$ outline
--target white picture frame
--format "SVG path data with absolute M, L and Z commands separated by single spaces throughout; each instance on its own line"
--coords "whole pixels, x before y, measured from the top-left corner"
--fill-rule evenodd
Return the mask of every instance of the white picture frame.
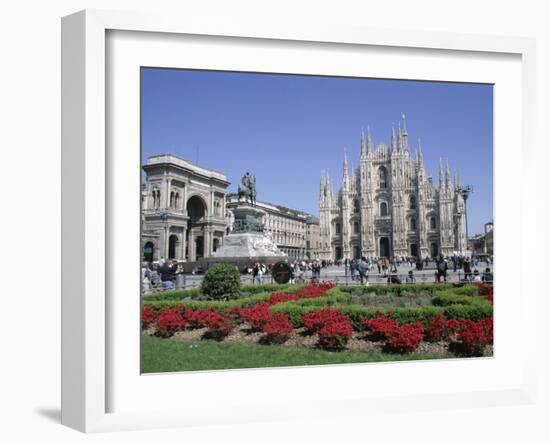
M 424 394 L 393 391 L 386 395 L 369 396 L 360 389 L 352 395 L 333 393 L 325 398 L 313 397 L 307 409 L 297 403 L 284 409 L 276 404 L 247 404 L 237 398 L 232 410 L 208 416 L 199 404 L 195 409 L 152 409 L 118 410 L 110 404 L 109 395 L 113 388 L 111 372 L 114 356 L 108 333 L 115 318 L 110 310 L 112 304 L 107 292 L 113 258 L 109 246 L 112 236 L 112 177 L 114 173 L 108 150 L 109 135 L 106 130 L 106 121 L 109 117 L 107 73 L 108 55 L 107 32 L 139 32 L 170 36 L 216 36 L 227 39 L 252 39 L 259 41 L 284 42 L 289 45 L 304 43 L 336 45 L 340 48 L 369 46 L 383 52 L 392 48 L 425 49 L 437 53 L 470 53 L 482 61 L 484 55 L 497 54 L 516 57 L 521 68 L 521 123 L 517 129 L 524 175 L 534 168 L 535 44 L 533 39 L 408 31 L 395 32 L 368 28 L 352 28 L 341 26 L 314 26 L 298 27 L 237 22 L 222 24 L 190 19 L 185 21 L 172 17 L 93 10 L 87 10 L 63 18 L 62 25 L 62 361 L 62 424 L 85 432 L 195 425 L 206 425 L 210 422 L 245 422 L 326 415 L 326 403 L 337 404 L 335 415 L 366 414 L 382 410 L 389 412 L 414 409 L 468 408 L 473 403 L 480 406 L 533 403 L 536 391 L 535 324 L 522 315 L 520 319 L 526 344 L 515 373 L 522 373 L 506 384 L 451 393 L 431 391 Z M 230 375 L 236 386 L 245 382 L 256 385 L 267 380 L 295 377 L 306 383 L 313 371 L 279 369 L 275 370 L 234 371 Z M 521 187 L 520 194 L 524 210 L 517 216 L 524 230 L 528 221 L 535 219 L 536 191 Z M 520 308 L 536 303 L 536 278 L 522 278 Z M 323 367 L 323 375 L 330 376 L 342 369 L 349 378 L 360 376 L 365 365 L 359 364 L 352 367 Z M 228 379 L 212 373 L 193 378 L 194 382 L 219 386 Z M 454 370 L 470 370 L 469 362 L 448 361 Z M 407 363 L 408 369 L 416 373 L 427 368 L 429 363 Z M 535 256 L 533 244 L 524 244 L 519 256 Z M 498 250 L 499 232 L 497 224 L 494 247 Z M 380 366 L 387 370 L 397 370 L 394 364 Z M 236 417 L 235 411 L 242 411 L 243 418 Z M 496 323 L 499 328 L 499 319 L 497 306 Z M 522 275 L 529 270 L 525 264 Z

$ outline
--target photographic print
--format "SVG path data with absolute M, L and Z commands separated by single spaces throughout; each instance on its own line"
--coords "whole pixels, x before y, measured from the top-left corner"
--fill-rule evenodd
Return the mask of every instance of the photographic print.
M 141 70 L 141 337 L 141 367 L 143 373 L 482 357 L 493 356 L 493 84 L 483 84 L 157 68 L 144 66 Z

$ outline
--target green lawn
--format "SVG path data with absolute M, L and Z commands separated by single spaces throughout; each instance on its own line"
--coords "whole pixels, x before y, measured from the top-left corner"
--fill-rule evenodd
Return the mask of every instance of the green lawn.
M 142 372 L 148 373 L 241 368 L 278 367 L 345 363 L 378 362 L 426 359 L 436 359 L 441 356 L 428 354 L 420 355 L 392 355 L 376 353 L 353 353 L 349 352 L 333 353 L 321 350 L 292 348 L 287 347 L 205 341 L 190 342 L 172 341 L 160 338 L 143 335 L 141 352 Z

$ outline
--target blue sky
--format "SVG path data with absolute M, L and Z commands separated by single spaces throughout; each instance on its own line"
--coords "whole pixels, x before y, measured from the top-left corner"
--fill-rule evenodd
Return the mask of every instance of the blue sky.
M 258 199 L 318 214 L 319 181 L 321 169 L 328 169 L 336 192 L 341 182 L 343 154 L 346 148 L 350 165 L 358 166 L 360 131 L 370 125 L 374 143 L 384 142 L 389 145 L 392 122 L 399 123 L 402 111 L 406 114 L 410 145 L 413 152 L 420 138 L 427 172 L 437 183 L 440 157 L 448 160 L 452 172 L 460 170 L 463 184 L 473 184 L 474 192 L 468 201 L 469 234 L 482 233 L 484 223 L 493 219 L 493 90 L 492 85 L 270 74 L 234 73 L 168 69 L 142 68 L 142 160 L 153 154 L 172 153 L 209 168 L 224 172 L 231 183 L 229 191 L 235 191 L 241 177 L 247 169 L 256 175 Z

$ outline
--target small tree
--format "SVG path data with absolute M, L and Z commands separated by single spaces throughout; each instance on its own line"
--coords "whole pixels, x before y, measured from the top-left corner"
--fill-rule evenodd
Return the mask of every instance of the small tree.
M 201 286 L 202 293 L 212 300 L 222 300 L 233 299 L 238 297 L 240 285 L 240 276 L 238 270 L 232 265 L 225 263 L 216 263 L 208 269 L 203 279 Z

